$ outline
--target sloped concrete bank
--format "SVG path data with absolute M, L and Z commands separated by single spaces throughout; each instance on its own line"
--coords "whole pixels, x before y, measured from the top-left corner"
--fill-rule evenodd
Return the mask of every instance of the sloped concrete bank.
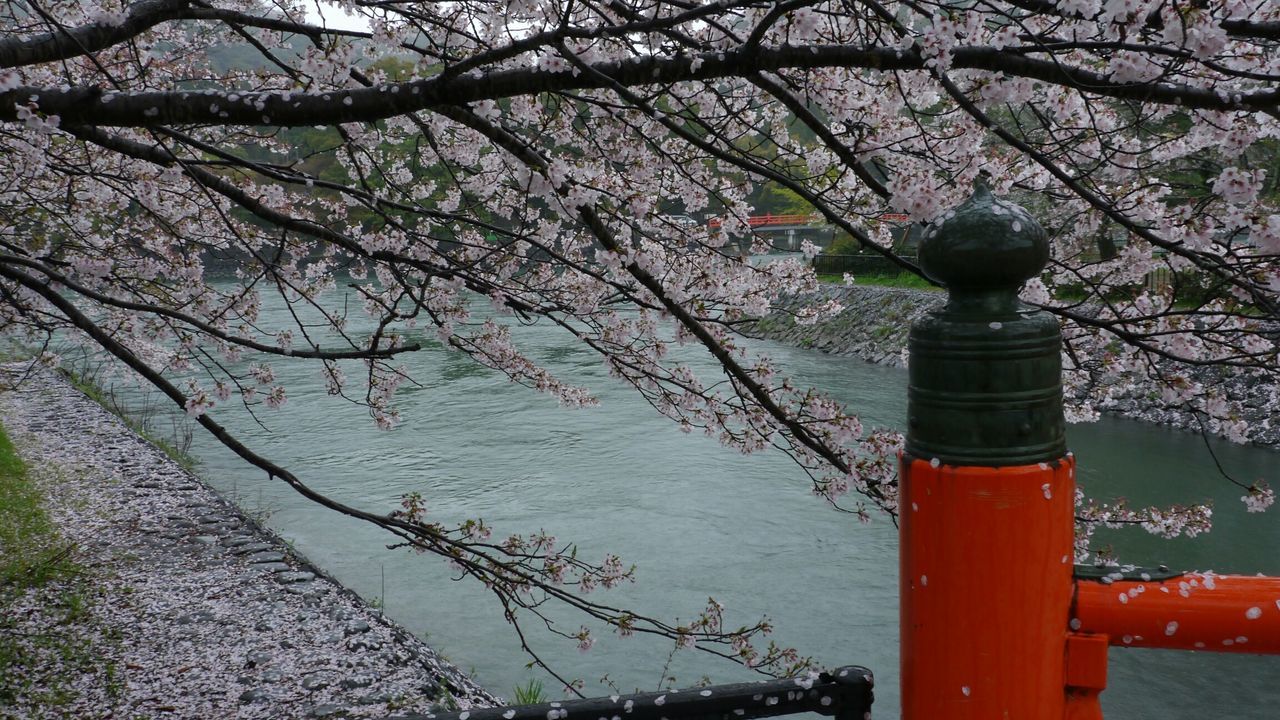
M 845 309 L 836 317 L 810 325 L 797 325 L 792 316 L 807 301 L 793 299 L 784 304 L 783 309 L 761 319 L 744 331 L 750 336 L 776 340 L 800 347 L 816 349 L 834 355 L 860 358 L 873 363 L 898 367 L 906 367 L 905 353 L 910 326 L 917 319 L 946 303 L 946 296 L 942 292 L 871 286 L 830 286 L 822 288 L 826 297 L 837 300 Z
M 798 325 L 792 320 L 797 309 L 812 300 L 791 299 L 778 311 L 743 329 L 748 336 L 775 340 L 836 355 L 861 358 L 869 362 L 898 367 L 906 367 L 905 353 L 911 322 L 946 303 L 944 292 L 869 286 L 831 286 L 822 288 L 826 296 L 838 300 L 846 309 L 832 319 L 806 326 Z M 1280 393 L 1274 385 L 1221 368 L 1205 367 L 1194 370 L 1197 380 L 1206 387 L 1220 388 L 1228 397 L 1242 400 L 1245 408 L 1244 421 L 1255 430 L 1252 444 L 1280 449 L 1280 422 L 1271 421 Z M 1164 406 L 1158 402 L 1158 390 L 1141 387 L 1111 388 L 1099 405 L 1100 410 L 1151 423 L 1195 431 L 1206 429 L 1213 434 L 1221 434 L 1216 423 L 1202 416 Z
M 31 477 L 45 490 L 63 542 L 74 548 L 74 558 L 94 596 L 75 621 L 47 615 L 49 593 L 66 592 L 57 582 L 26 593 L 2 608 L 16 637 L 41 638 L 51 633 L 76 634 L 92 642 L 98 660 L 110 673 L 83 672 L 68 682 L 56 709 L 28 694 L 11 707 L 0 707 L 0 717 L 257 718 L 376 717 L 433 709 L 493 706 L 500 702 L 420 641 L 319 570 L 64 380 L 49 373 L 34 373 L 12 388 L 20 369 L 12 365 L 1 368 L 0 416 L 28 466 Z M 5 678 L 13 687 L 38 686 L 40 679 L 60 672 L 58 657 L 47 657 L 34 666 L 14 669 L 29 676 Z M 32 645 L 31 657 L 40 657 L 39 645 Z

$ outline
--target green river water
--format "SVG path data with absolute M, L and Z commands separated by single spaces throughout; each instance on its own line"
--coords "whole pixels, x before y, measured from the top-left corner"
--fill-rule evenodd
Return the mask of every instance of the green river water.
M 371 510 L 390 511 L 407 491 L 422 492 L 431 517 L 446 523 L 482 516 L 499 537 L 545 529 L 592 559 L 613 551 L 638 566 L 637 583 L 592 597 L 668 618 L 693 619 L 711 595 L 727 606 L 731 627 L 769 615 L 779 644 L 794 646 L 826 665 L 861 664 L 877 676 L 876 717 L 897 717 L 897 534 L 885 517 L 864 526 L 813 498 L 803 474 L 777 452 L 744 456 L 702 436 L 684 434 L 605 373 L 600 358 L 551 327 L 533 326 L 514 331 L 528 353 L 572 381 L 591 386 L 602 402 L 596 409 L 565 410 L 553 399 L 522 388 L 436 344 L 406 360 L 424 387 L 404 389 L 398 399 L 406 422 L 393 432 L 378 431 L 363 409 L 326 397 L 318 366 L 304 363 L 274 363 L 290 399 L 281 410 L 259 410 L 266 429 L 219 407 L 213 413 L 256 449 L 336 498 Z M 515 686 L 534 676 L 496 601 L 474 582 L 455 582 L 442 560 L 385 549 L 389 536 L 311 504 L 197 433 L 193 449 L 206 480 L 257 513 L 304 554 L 415 632 L 496 693 L 509 696 Z M 1126 562 L 1228 572 L 1280 574 L 1280 511 L 1248 516 L 1238 499 L 1242 492 L 1216 475 L 1213 461 L 1200 436 L 1113 418 L 1069 428 L 1082 485 L 1093 495 L 1150 504 L 1215 500 L 1215 530 L 1196 540 L 1164 541 L 1135 530 L 1106 534 Z M 1111 687 L 1103 695 L 1109 718 L 1280 718 L 1280 658 L 1139 650 L 1111 651 Z M 905 372 L 760 340 L 752 343 L 802 384 L 822 388 L 860 412 L 865 424 L 902 427 L 905 413 Z M 605 675 L 624 691 L 656 688 L 672 648 L 668 642 L 616 638 L 598 627 L 596 647 L 581 654 L 572 641 L 550 638 L 530 624 L 532 646 L 562 673 L 585 680 L 587 694 L 609 693 L 598 681 Z M 700 653 L 681 651 L 667 669 L 681 687 L 706 676 L 717 682 L 752 678 L 751 672 Z M 1242 478 L 1275 477 L 1276 452 L 1212 443 L 1222 464 Z M 574 632 L 582 622 L 567 612 L 553 611 Z M 710 376 L 713 366 L 690 350 L 690 359 Z

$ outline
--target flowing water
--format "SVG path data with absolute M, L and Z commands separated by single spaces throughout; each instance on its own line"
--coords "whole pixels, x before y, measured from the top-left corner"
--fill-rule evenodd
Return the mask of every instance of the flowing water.
M 214 415 L 260 451 L 329 495 L 364 508 L 389 512 L 408 491 L 422 492 L 432 518 L 447 523 L 482 516 L 498 537 L 544 529 L 596 560 L 613 551 L 638 566 L 636 583 L 591 598 L 667 618 L 693 619 L 713 596 L 727 607 L 729 627 L 770 617 L 778 644 L 796 647 L 825 665 L 861 664 L 877 676 L 876 717 L 898 716 L 896 530 L 881 516 L 866 525 L 829 509 L 811 495 L 804 476 L 779 453 L 743 456 L 703 436 L 684 434 L 606 374 L 600 359 L 551 327 L 535 326 L 515 330 L 526 352 L 567 379 L 590 386 L 602 401 L 598 408 L 568 410 L 436 344 L 406 360 L 423 386 L 405 389 L 399 400 L 406 421 L 394 432 L 377 431 L 364 410 L 327 397 L 316 365 L 282 362 L 274 365 L 290 396 L 282 410 L 259 410 L 265 428 L 218 409 Z M 385 549 L 390 536 L 313 505 L 198 434 L 193 450 L 206 480 L 257 514 L 317 564 L 372 601 L 500 695 L 535 676 L 494 599 L 472 581 L 455 582 L 446 564 L 432 557 Z M 1118 419 L 1070 427 L 1069 440 L 1080 462 L 1079 481 L 1096 497 L 1126 497 L 1137 504 L 1215 500 L 1216 529 L 1196 540 L 1163 541 L 1136 530 L 1105 535 L 1126 562 L 1215 571 L 1280 574 L 1280 517 L 1245 514 L 1238 489 L 1220 478 L 1201 437 Z M 1274 718 L 1280 705 L 1280 658 L 1114 649 L 1104 707 L 1115 718 L 1198 717 Z M 581 654 L 573 641 L 550 638 L 526 617 L 531 647 L 563 674 L 585 680 L 587 694 L 606 694 L 602 676 L 624 691 L 656 688 L 665 674 L 684 687 L 705 676 L 717 682 L 750 678 L 750 672 L 698 652 L 671 653 L 670 642 L 616 638 L 600 628 L 594 649 Z M 801 383 L 822 388 L 859 411 L 866 425 L 902 426 L 905 413 L 905 372 L 774 343 L 752 342 Z M 1220 463 L 1243 479 L 1274 475 L 1275 452 L 1211 442 Z M 582 621 L 563 610 L 551 609 L 574 632 Z M 709 378 L 714 367 L 689 352 Z

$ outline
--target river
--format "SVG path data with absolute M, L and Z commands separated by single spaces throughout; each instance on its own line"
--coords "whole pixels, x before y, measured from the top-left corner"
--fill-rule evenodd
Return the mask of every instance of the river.
M 606 374 L 599 358 L 548 325 L 514 331 L 529 355 L 598 394 L 600 407 L 570 410 L 426 339 L 428 348 L 406 360 L 423 386 L 405 388 L 398 398 L 406 421 L 393 432 L 377 431 L 364 410 L 326 397 L 317 366 L 296 362 L 274 363 L 290 399 L 281 410 L 259 410 L 265 428 L 233 412 L 213 411 L 256 450 L 279 462 L 322 491 L 360 507 L 386 512 L 407 492 L 421 491 L 432 518 L 446 523 L 482 516 L 499 537 L 542 529 L 577 544 L 588 559 L 614 552 L 638 566 L 637 582 L 596 598 L 664 617 L 694 618 L 711 595 L 727 607 L 727 625 L 748 624 L 768 614 L 779 644 L 796 647 L 825 665 L 858 664 L 872 668 L 877 678 L 876 717 L 898 716 L 896 532 L 883 516 L 866 525 L 829 509 L 811 494 L 803 474 L 779 453 L 742 455 L 698 434 L 684 434 Z M 446 565 L 432 557 L 385 549 L 389 536 L 311 504 L 197 433 L 193 447 L 205 479 L 275 529 L 305 555 L 419 635 L 493 691 L 510 697 L 514 687 L 535 676 L 495 601 L 473 582 L 454 582 Z M 1227 572 L 1280 574 L 1280 524 L 1275 513 L 1248 516 L 1238 498 L 1243 492 L 1220 478 L 1200 436 L 1106 417 L 1099 423 L 1069 427 L 1069 441 L 1080 462 L 1079 481 L 1094 497 L 1126 497 L 1135 503 L 1215 501 L 1215 531 L 1195 540 L 1163 541 L 1136 530 L 1104 534 L 1125 562 Z M 1280 658 L 1114 649 L 1104 707 L 1114 718 L 1201 717 L 1274 718 L 1280 703 Z M 858 410 L 867 426 L 903 426 L 906 394 L 904 372 L 765 341 L 751 342 L 802 384 L 820 387 Z M 585 680 L 588 694 L 608 694 L 602 676 L 626 691 L 657 688 L 671 652 L 671 643 L 617 638 L 597 628 L 598 642 L 584 654 L 571 641 L 549 638 L 530 625 L 534 648 L 565 675 Z M 716 682 L 752 678 L 749 672 L 701 653 L 680 651 L 665 672 L 683 687 L 706 676 Z M 1274 477 L 1277 453 L 1210 442 L 1221 463 L 1242 478 Z M 693 354 L 696 366 L 711 374 L 713 365 Z M 572 631 L 582 623 L 566 613 L 559 613 Z

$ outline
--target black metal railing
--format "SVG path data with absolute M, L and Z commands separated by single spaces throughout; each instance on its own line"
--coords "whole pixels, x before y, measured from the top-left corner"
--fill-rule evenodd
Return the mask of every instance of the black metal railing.
M 476 709 L 466 711 L 403 715 L 397 715 L 387 720 L 732 720 L 771 717 L 808 712 L 834 717 L 838 720 L 868 720 L 873 699 L 873 677 L 870 669 L 848 665 L 810 679 L 790 679 L 718 685 L 701 688 L 602 697 L 525 705 Z

